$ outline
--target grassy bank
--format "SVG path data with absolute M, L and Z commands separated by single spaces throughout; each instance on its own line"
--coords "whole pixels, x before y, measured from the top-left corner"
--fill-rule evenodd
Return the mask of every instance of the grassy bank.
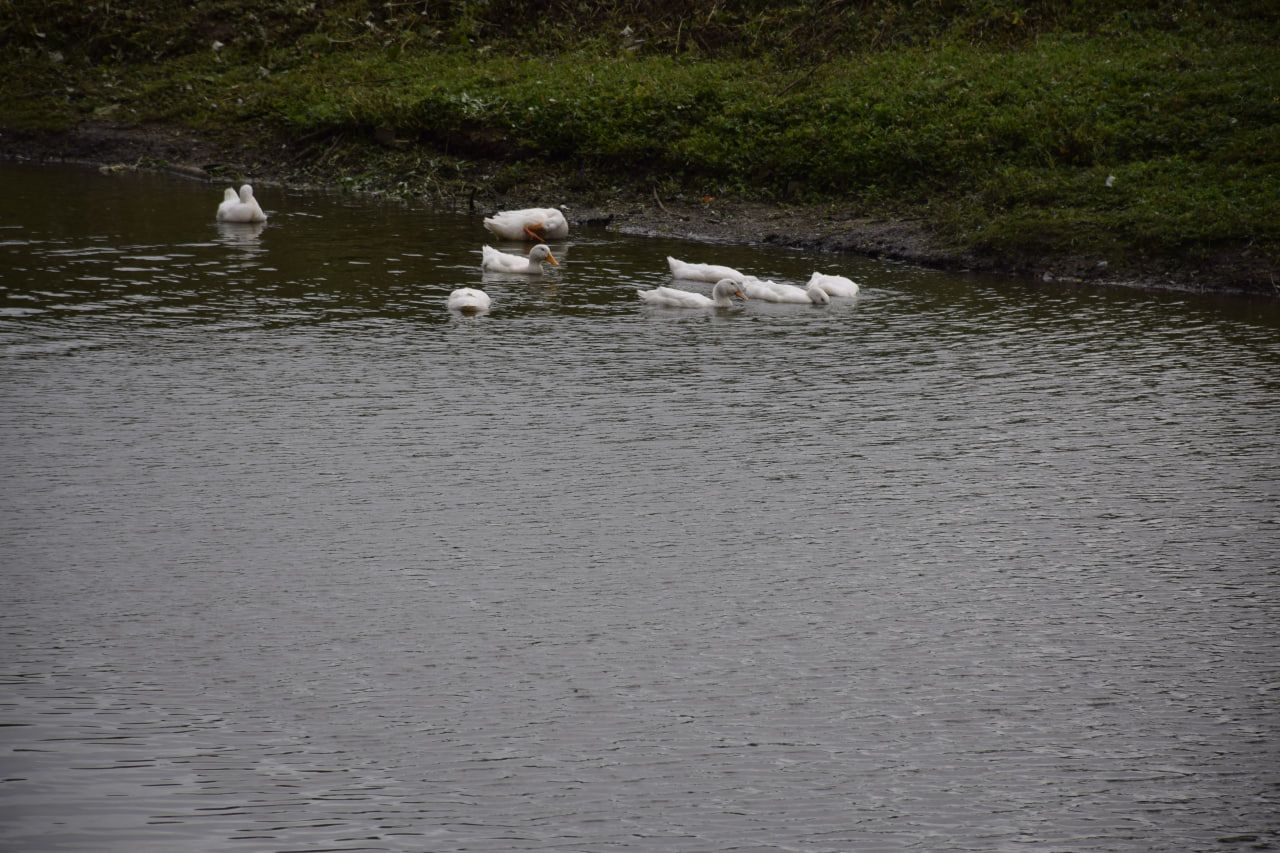
M 11 128 L 64 129 L 86 120 L 189 127 L 234 144 L 283 144 L 289 157 L 329 162 L 348 178 L 410 193 L 476 186 L 503 193 L 546 182 L 588 198 L 605 190 L 834 206 L 863 215 L 920 219 L 960 252 L 1003 258 L 1075 257 L 1106 260 L 1117 270 L 1150 265 L 1227 268 L 1263 282 L 1280 265 L 1280 16 L 1265 3 L 1044 3 L 1031 11 L 1001 0 L 984 3 L 664 3 L 259 3 L 225 0 L 189 7 L 149 0 L 124 13 L 106 4 L 21 1 L 1 34 L 10 46 L 0 67 L 10 83 L 0 95 L 0 124 Z

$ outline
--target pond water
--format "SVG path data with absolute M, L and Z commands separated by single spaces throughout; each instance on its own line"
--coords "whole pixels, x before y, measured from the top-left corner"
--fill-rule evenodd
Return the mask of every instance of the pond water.
M 481 274 L 479 217 L 337 195 L 257 187 L 267 226 L 219 226 L 212 218 L 223 189 L 168 176 L 0 164 L 0 459 L 1 849 L 59 851 L 609 851 L 1176 851 L 1250 849 L 1280 842 L 1280 607 L 1280 312 L 1274 302 L 1086 289 L 937 273 L 853 257 L 631 237 L 583 228 L 553 246 L 563 265 L 541 279 Z M 668 283 L 666 255 L 800 283 L 816 268 L 859 280 L 861 296 L 822 307 L 749 303 L 731 310 L 681 311 L 639 305 L 634 289 Z M 461 285 L 484 287 L 495 303 L 487 316 L 451 316 L 444 297 Z

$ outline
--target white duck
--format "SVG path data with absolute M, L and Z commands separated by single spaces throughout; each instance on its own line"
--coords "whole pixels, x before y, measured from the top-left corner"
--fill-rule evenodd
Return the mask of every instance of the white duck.
M 245 223 L 258 222 L 265 222 L 267 217 L 253 195 L 253 191 L 251 185 L 245 184 L 240 188 L 238 200 L 233 203 L 230 194 L 230 188 L 224 195 L 224 201 L 219 205 L 217 217 L 220 221 Z
M 234 188 L 228 187 L 224 192 L 224 199 L 218 206 L 216 219 L 220 221 L 226 221 L 228 213 L 233 206 L 239 203 L 239 196 Z
M 541 264 L 544 260 L 555 266 L 559 265 L 548 246 L 539 243 L 531 249 L 528 257 L 500 252 L 487 245 L 482 247 L 482 268 L 491 271 L 509 273 L 518 273 L 538 275 L 542 274 Z
M 730 278 L 724 278 L 716 283 L 713 288 L 711 297 L 700 294 L 669 287 L 661 286 L 653 290 L 645 291 L 636 290 L 641 301 L 651 305 L 674 308 L 695 308 L 730 307 L 734 296 L 745 300 L 749 298 L 743 291 L 738 282 Z
M 858 284 L 845 277 L 837 275 L 830 275 L 814 272 L 809 282 L 810 287 L 815 285 L 823 290 L 829 297 L 850 298 L 856 297 L 860 289 Z
M 484 291 L 477 289 L 464 287 L 453 290 L 448 297 L 447 306 L 449 310 L 467 314 L 475 314 L 487 312 L 491 305 L 491 299 Z
M 743 274 L 732 268 L 718 265 L 697 263 L 688 263 L 668 256 L 668 262 L 673 278 L 715 282 L 728 278 L 739 282 L 744 278 Z
M 530 208 L 500 212 L 491 217 L 484 219 L 484 227 L 500 238 L 513 241 L 530 240 L 539 243 L 549 239 L 560 239 L 568 236 L 569 231 L 568 222 L 560 210 L 553 208 Z
M 831 298 L 819 287 L 811 282 L 807 288 L 760 279 L 753 276 L 746 276 L 742 282 L 742 288 L 749 297 L 763 301 L 779 303 L 812 304 L 828 304 Z

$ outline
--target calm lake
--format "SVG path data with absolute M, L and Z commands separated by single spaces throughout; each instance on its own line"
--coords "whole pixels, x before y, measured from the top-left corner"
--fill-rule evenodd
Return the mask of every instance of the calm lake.
M 551 246 L 563 264 L 540 279 L 480 273 L 481 217 L 340 195 L 255 187 L 270 220 L 264 227 L 215 224 L 222 188 L 175 177 L 0 163 L 0 849 L 7 851 L 1232 851 L 1280 845 L 1280 302 L 1090 289 L 938 273 L 859 258 L 633 237 L 583 228 Z M 634 290 L 669 283 L 667 255 L 801 284 L 817 269 L 861 282 L 857 300 L 681 311 L 640 305 Z M 444 299 L 457 286 L 484 287 L 495 303 L 487 316 L 451 316 Z

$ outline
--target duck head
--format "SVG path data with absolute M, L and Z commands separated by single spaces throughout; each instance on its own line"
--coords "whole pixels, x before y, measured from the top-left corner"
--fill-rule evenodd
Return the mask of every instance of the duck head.
M 531 263 L 539 263 L 545 260 L 553 266 L 559 266 L 558 262 L 546 244 L 538 244 L 531 249 L 528 257 Z
M 717 304 L 724 305 L 731 304 L 731 298 L 736 297 L 745 300 L 749 298 L 744 292 L 739 282 L 730 278 L 724 278 L 717 282 L 712 289 L 712 298 Z

